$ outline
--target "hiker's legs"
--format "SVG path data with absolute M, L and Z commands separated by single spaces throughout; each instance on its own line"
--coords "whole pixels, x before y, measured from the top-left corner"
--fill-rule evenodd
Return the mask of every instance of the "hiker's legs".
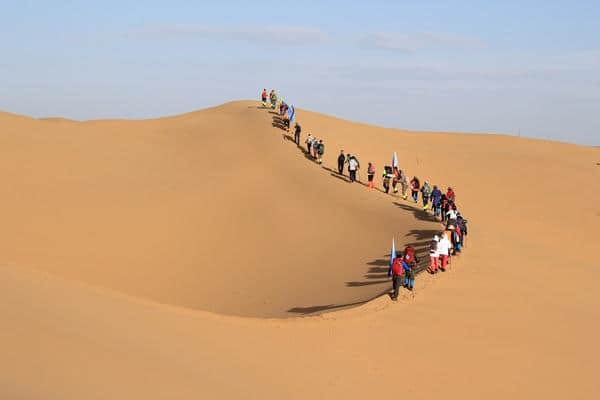
M 341 163 L 338 163 L 338 170 L 340 175 L 343 175 L 343 168 L 344 164 L 343 163 L 339 164 Z
M 428 197 L 426 196 L 422 196 L 423 201 L 423 205 L 424 209 L 427 209 L 428 207 Z
M 438 258 L 434 256 L 430 256 L 430 265 L 429 270 L 432 274 L 433 273 L 437 272 L 438 266 L 438 261 L 437 263 Z
M 392 298 L 395 299 L 398 297 L 399 292 L 401 284 L 402 277 L 400 276 L 394 275 L 392 279 L 393 281 L 393 293 Z
M 413 190 L 412 193 L 412 197 L 414 202 L 417 203 L 418 197 L 418 192 Z
M 448 256 L 446 255 L 442 255 L 440 256 L 441 264 L 441 270 L 444 271 L 446 270 L 448 261 Z
M 412 268 L 406 273 L 407 281 L 407 288 L 411 291 L 414 285 L 414 273 Z

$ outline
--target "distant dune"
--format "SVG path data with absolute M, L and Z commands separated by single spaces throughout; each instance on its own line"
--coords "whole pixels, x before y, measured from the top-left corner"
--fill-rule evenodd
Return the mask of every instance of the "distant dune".
M 302 129 L 324 140 L 326 151 L 324 166 L 315 165 L 272 122 L 273 114 L 252 101 L 237 101 L 201 111 L 160 119 L 136 121 L 119 120 L 78 122 L 59 118 L 35 119 L 0 112 L 1 159 L 0 301 L 0 341 L 4 362 L 0 366 L 0 398 L 73 399 L 285 398 L 290 399 L 380 397 L 474 399 L 539 398 L 596 398 L 600 393 L 596 372 L 600 366 L 600 349 L 595 343 L 600 332 L 600 294 L 595 285 L 599 278 L 600 172 L 597 148 L 498 135 L 412 132 L 372 127 L 297 109 Z M 340 148 L 359 157 L 364 172 L 368 161 L 376 163 L 378 188 L 382 169 L 395 150 L 407 174 L 457 191 L 457 201 L 471 228 L 466 250 L 443 275 L 417 277 L 416 291 L 395 304 L 383 295 L 391 286 L 385 275 L 392 236 L 399 247 L 411 242 L 426 259 L 426 244 L 442 226 L 411 203 L 358 184 L 350 184 L 333 172 Z M 312 318 L 292 318 L 329 312 Z

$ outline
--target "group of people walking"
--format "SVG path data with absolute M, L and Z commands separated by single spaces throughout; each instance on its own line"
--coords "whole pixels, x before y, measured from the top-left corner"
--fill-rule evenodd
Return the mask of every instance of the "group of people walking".
M 278 102 L 278 98 L 276 93 L 274 89 L 271 90 L 269 94 L 267 94 L 267 92 L 266 88 L 262 90 L 261 97 L 261 101 L 264 107 L 267 107 L 267 105 L 270 105 L 272 109 L 276 108 Z
M 427 271 L 431 274 L 435 274 L 440 271 L 444 272 L 450 267 L 452 256 L 459 255 L 463 250 L 468 232 L 467 225 L 467 220 L 459 213 L 453 196 L 452 200 L 448 200 L 448 210 L 441 221 L 445 227 L 443 231 L 435 235 L 429 244 L 429 264 Z M 392 290 L 391 297 L 393 301 L 397 300 L 401 285 L 411 291 L 413 290 L 416 271 L 419 261 L 414 248 L 410 245 L 405 248 L 404 253 L 398 252 L 391 255 L 390 265 L 388 276 L 392 276 Z
M 427 181 L 422 182 L 416 175 L 409 180 L 403 170 L 399 168 L 396 153 L 393 154 L 392 165 L 385 165 L 381 181 L 386 194 L 399 194 L 404 200 L 408 200 L 409 192 L 412 202 L 418 203 L 420 194 L 424 211 L 431 210 L 434 217 L 444 225 L 444 230 L 434 236 L 429 244 L 429 251 L 430 261 L 427 270 L 430 274 L 435 274 L 439 271 L 446 271 L 450 266 L 452 256 L 460 254 L 464 247 L 467 234 L 467 221 L 460 213 L 456 204 L 456 196 L 452 187 L 448 187 L 445 193 L 436 185 L 432 185 Z M 391 257 L 388 276 L 392 278 L 392 300 L 397 300 L 401 286 L 413 291 L 414 284 L 419 262 L 416 249 L 412 246 L 407 246 L 403 252 L 394 252 Z M 346 166 L 350 182 L 360 181 L 360 162 L 355 154 L 345 154 L 342 149 L 337 159 L 337 172 L 343 176 Z M 324 146 L 323 139 L 318 139 L 308 132 L 305 142 L 307 155 L 311 156 L 318 164 L 323 164 Z M 269 95 L 264 88 L 261 97 L 262 103 L 266 107 L 269 100 L 273 110 L 279 105 L 280 116 L 288 114 L 288 105 L 278 99 L 274 89 Z M 367 187 L 375 190 L 375 177 L 377 173 L 375 163 L 369 162 L 367 168 Z M 294 142 L 300 147 L 301 126 L 296 122 L 294 129 Z M 286 125 L 288 133 L 290 118 Z
M 349 153 L 344 155 L 344 150 L 341 150 L 340 154 L 337 161 L 338 165 L 338 174 L 343 175 L 345 165 L 347 164 L 347 168 L 350 181 L 352 183 L 357 181 L 357 174 L 360 169 L 360 163 L 357 157 Z
M 318 164 L 322 164 L 324 152 L 325 147 L 322 139 L 318 139 L 314 137 L 309 133 L 305 141 L 307 148 L 307 154 L 312 157 Z M 298 137 L 297 145 L 299 145 L 299 132 Z M 296 125 L 298 128 L 299 126 L 297 123 Z

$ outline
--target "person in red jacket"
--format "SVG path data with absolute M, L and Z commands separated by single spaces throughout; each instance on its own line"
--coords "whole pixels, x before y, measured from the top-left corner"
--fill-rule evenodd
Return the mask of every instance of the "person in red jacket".
M 394 261 L 392 265 L 392 276 L 393 292 L 391 296 L 391 300 L 397 301 L 398 296 L 400 288 L 403 285 L 404 277 L 403 259 L 400 253 L 398 252 Z
M 415 175 L 411 181 L 410 180 L 411 193 L 414 203 L 417 203 L 418 199 L 418 194 L 421 188 L 419 179 L 418 179 Z
M 453 187 L 448 187 L 446 195 L 446 197 L 451 204 L 454 203 L 455 203 L 455 193 L 452 188 Z
M 266 88 L 264 88 L 261 95 L 261 99 L 262 101 L 263 107 L 265 107 L 267 102 L 267 95 Z
M 374 188 L 374 181 L 373 183 L 374 176 L 376 172 L 376 169 L 374 164 L 369 162 L 368 165 L 367 173 L 368 179 L 368 187 L 373 189 Z
M 409 245 L 405 247 L 403 260 L 404 264 L 405 273 L 404 286 L 408 289 L 412 291 L 414 286 L 415 275 L 415 271 L 418 263 L 418 260 L 414 246 Z

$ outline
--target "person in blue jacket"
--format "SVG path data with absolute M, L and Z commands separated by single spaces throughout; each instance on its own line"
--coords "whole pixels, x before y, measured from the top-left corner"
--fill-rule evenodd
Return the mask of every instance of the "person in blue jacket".
M 438 188 L 435 184 L 431 193 L 432 207 L 434 212 L 434 216 L 439 217 L 441 214 L 442 196 L 443 194 L 439 188 Z
M 402 266 L 404 270 L 404 275 L 405 279 L 404 280 L 405 286 L 408 290 L 412 291 L 414 286 L 414 280 L 413 265 L 406 261 L 405 257 L 403 257 L 402 264 Z

